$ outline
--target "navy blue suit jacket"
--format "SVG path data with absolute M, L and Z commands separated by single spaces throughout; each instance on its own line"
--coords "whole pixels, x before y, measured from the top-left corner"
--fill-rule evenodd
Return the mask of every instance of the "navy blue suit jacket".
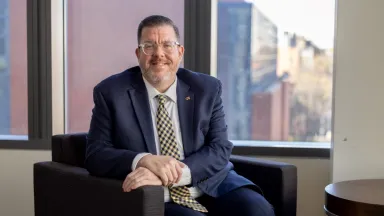
M 124 179 L 131 171 L 132 161 L 138 153 L 147 152 L 156 155 L 156 149 L 148 97 L 146 88 L 139 67 L 134 67 L 113 76 L 108 77 L 95 86 L 93 94 L 94 100 L 94 106 L 87 142 L 85 166 L 90 173 L 94 175 L 113 178 Z M 254 185 L 251 181 L 237 174 L 233 169 L 233 165 L 229 160 L 233 145 L 228 139 L 226 121 L 221 97 L 222 89 L 221 82 L 214 77 L 180 68 L 177 73 L 178 80 L 177 91 L 177 103 L 185 158 L 182 162 L 191 169 L 192 185 L 197 187 L 210 196 L 216 197 L 236 188 L 247 185 Z

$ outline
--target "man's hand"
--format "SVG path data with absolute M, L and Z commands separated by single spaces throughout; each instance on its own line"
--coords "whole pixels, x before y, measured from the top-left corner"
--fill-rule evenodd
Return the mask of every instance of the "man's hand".
M 124 192 L 130 192 L 130 191 L 142 186 L 149 185 L 162 185 L 162 181 L 152 172 L 148 169 L 143 167 L 140 167 L 135 170 L 129 174 L 127 176 L 123 183 L 122 187 Z
M 182 168 L 186 165 L 172 157 L 168 156 L 148 155 L 147 155 L 140 159 L 140 160 L 137 165 L 137 167 L 144 167 L 148 169 L 161 179 L 163 187 L 164 186 L 169 186 L 171 185 L 179 182 L 182 176 Z

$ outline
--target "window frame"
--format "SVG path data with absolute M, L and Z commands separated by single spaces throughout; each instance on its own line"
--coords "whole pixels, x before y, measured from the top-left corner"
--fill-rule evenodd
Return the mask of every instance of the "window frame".
M 27 51 L 28 69 L 27 73 L 28 93 L 28 140 L 0 140 L 0 149 L 17 149 L 40 150 L 47 150 L 51 148 L 50 143 L 52 131 L 52 115 L 51 100 L 52 96 L 51 87 L 51 0 L 45 0 L 37 1 L 31 0 L 27 0 Z

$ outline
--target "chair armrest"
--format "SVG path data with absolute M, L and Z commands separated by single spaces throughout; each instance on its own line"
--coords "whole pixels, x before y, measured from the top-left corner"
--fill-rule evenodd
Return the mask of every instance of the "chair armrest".
M 276 216 L 296 216 L 297 190 L 297 168 L 293 165 L 274 161 L 264 160 L 243 156 L 232 155 L 230 159 L 234 166 L 237 173 L 245 177 L 253 182 L 261 188 L 266 199 L 274 206 L 275 210 Z
M 103 178 L 92 176 L 83 168 L 73 166 L 55 162 L 40 162 L 34 164 L 34 184 L 35 206 L 35 216 L 73 216 L 82 215 L 103 216 L 107 215 L 122 216 L 130 215 L 135 216 L 164 216 L 164 194 L 162 186 L 145 186 L 130 192 L 123 192 L 121 180 Z

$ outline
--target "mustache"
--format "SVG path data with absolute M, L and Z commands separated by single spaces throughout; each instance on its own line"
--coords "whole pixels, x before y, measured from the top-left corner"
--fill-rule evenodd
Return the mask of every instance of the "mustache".
M 154 59 L 156 60 L 151 60 L 150 63 L 167 63 L 168 64 L 172 62 L 170 61 L 165 59 L 161 60 L 163 59 Z

